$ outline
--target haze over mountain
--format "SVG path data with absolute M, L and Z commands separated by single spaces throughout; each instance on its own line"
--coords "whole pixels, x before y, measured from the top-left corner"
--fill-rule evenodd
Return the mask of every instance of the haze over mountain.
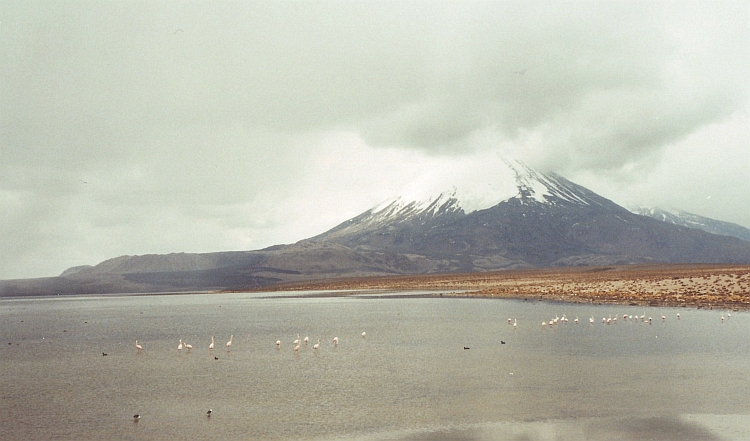
M 486 271 L 518 268 L 667 262 L 706 263 L 750 263 L 750 242 L 669 223 L 636 214 L 593 192 L 555 173 L 541 173 L 519 162 L 505 162 L 490 193 L 481 183 L 439 192 L 427 187 L 412 195 L 387 201 L 317 236 L 289 245 L 279 245 L 256 251 L 130 256 L 123 256 L 107 260 L 93 267 L 81 266 L 66 270 L 60 277 L 36 279 L 0 281 L 0 295 L 12 295 L 179 291 L 256 288 L 282 282 L 339 277 L 356 277 L 382 275 Z

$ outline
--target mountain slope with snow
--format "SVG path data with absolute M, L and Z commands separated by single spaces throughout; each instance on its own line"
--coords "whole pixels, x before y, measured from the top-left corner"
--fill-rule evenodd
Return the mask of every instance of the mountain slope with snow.
M 637 207 L 631 209 L 632 212 L 672 224 L 702 230 L 713 234 L 734 237 L 750 242 L 750 229 L 744 227 L 737 224 L 713 219 L 701 216 L 681 210 L 667 210 L 656 207 Z

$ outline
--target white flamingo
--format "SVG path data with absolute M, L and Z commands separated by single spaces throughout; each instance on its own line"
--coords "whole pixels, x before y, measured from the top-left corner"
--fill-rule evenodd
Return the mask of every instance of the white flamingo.
M 212 336 L 211 340 L 211 344 L 210 344 L 208 349 L 211 350 L 215 349 L 214 348 L 214 337 Z
M 318 341 L 314 346 L 313 344 L 313 349 L 316 350 L 320 347 L 320 342 L 322 341 L 318 340 Z
M 300 343 L 300 336 L 298 333 L 297 337 L 298 338 L 293 341 L 293 344 L 296 345 Z
M 513 324 L 514 328 L 517 328 L 517 319 L 515 319 Z
M 138 351 L 139 350 L 143 350 L 143 346 L 139 344 L 137 340 L 135 340 L 135 345 Z
M 181 339 L 179 340 L 179 344 L 177 348 L 178 350 L 179 351 L 183 349 L 183 343 Z
M 193 349 L 193 346 L 187 343 L 185 343 L 185 347 L 188 351 L 189 350 Z
M 226 348 L 230 349 L 232 344 L 233 338 L 233 334 L 232 336 L 231 334 L 230 339 L 226 344 Z
M 366 333 L 364 330 L 361 335 L 363 339 L 364 338 L 365 338 L 367 334 Z
M 307 335 L 304 339 L 304 343 L 307 344 L 308 344 L 309 338 Z
M 277 340 L 276 343 L 277 348 L 280 348 L 280 344 L 281 344 L 280 340 Z
M 338 337 L 334 337 L 332 341 L 334 345 L 338 345 L 339 341 Z
M 299 343 L 295 346 L 294 346 L 293 350 L 296 352 L 298 352 L 300 348 L 300 344 Z
M 593 324 L 594 322 L 594 318 L 592 315 L 589 320 L 590 324 Z

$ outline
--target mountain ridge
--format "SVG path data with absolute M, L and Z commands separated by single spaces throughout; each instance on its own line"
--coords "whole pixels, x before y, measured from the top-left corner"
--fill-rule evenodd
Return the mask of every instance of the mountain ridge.
M 750 229 L 734 223 L 712 219 L 682 210 L 676 209 L 669 210 L 658 207 L 632 207 L 631 211 L 638 214 L 676 225 L 703 230 L 710 233 L 719 235 L 736 237 L 742 240 L 750 242 Z
M 260 250 L 205 253 L 173 253 L 161 255 L 121 256 L 106 260 L 92 267 L 74 267 L 55 278 L 0 281 L 0 295 L 98 294 L 122 292 L 170 292 L 253 289 L 280 283 L 332 278 L 463 272 L 476 272 L 539 267 L 635 264 L 652 263 L 750 263 L 750 243 L 733 237 L 717 235 L 634 213 L 606 198 L 553 172 L 544 173 L 531 169 L 522 163 L 505 161 L 505 168 L 498 175 L 497 197 L 480 197 L 460 187 L 435 192 L 421 198 L 402 197 L 390 199 L 316 236 L 286 245 L 277 245 Z

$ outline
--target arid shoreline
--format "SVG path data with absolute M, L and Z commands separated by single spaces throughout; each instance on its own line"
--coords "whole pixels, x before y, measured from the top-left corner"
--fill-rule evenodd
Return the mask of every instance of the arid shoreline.
M 696 265 L 668 264 L 664 265 L 634 265 L 594 267 L 554 268 L 459 274 L 434 274 L 426 275 L 333 279 L 275 285 L 258 291 L 335 290 L 424 290 L 454 291 L 448 296 L 530 299 L 579 303 L 617 304 L 745 310 L 750 309 L 750 265 Z

